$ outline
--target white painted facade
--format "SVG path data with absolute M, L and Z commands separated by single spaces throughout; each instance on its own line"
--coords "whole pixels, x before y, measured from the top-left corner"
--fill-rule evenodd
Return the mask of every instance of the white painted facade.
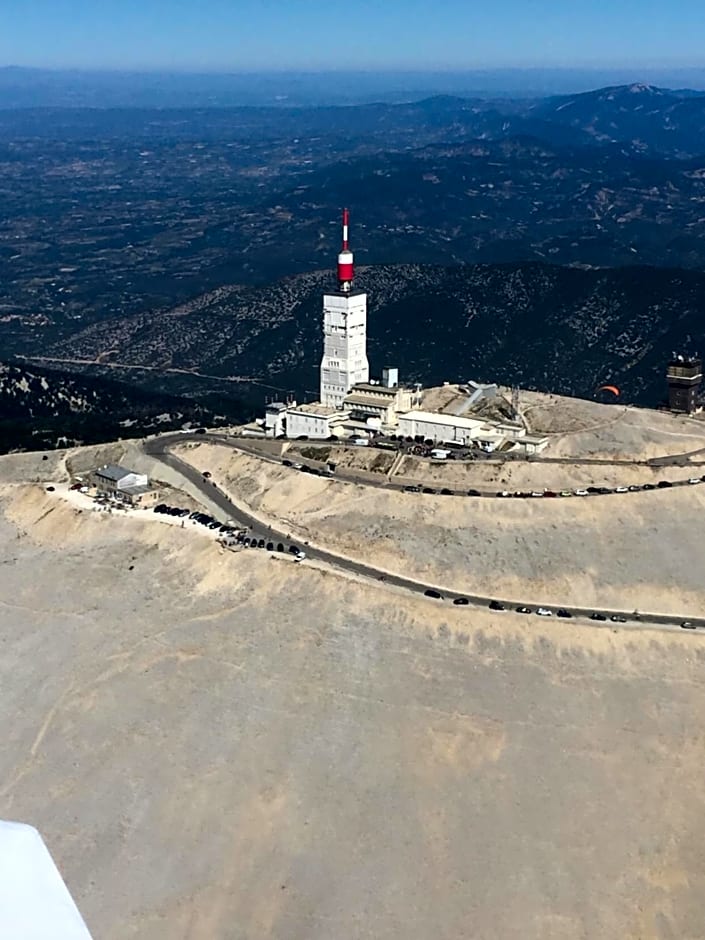
M 398 415 L 398 433 L 404 436 L 416 437 L 420 435 L 435 442 L 451 441 L 466 445 L 471 443 L 486 424 L 481 420 L 423 411 L 411 411 Z
M 344 399 L 354 384 L 369 382 L 369 366 L 366 351 L 367 295 L 363 292 L 348 291 L 324 294 L 323 307 L 324 350 L 320 370 L 320 400 L 323 405 L 335 408 L 342 407 Z M 288 429 L 288 436 L 296 436 Z
M 311 403 L 288 408 L 286 413 L 287 427 L 287 438 L 294 439 L 305 436 L 310 439 L 326 439 L 332 435 L 331 425 L 334 420 L 339 419 L 344 415 L 338 409 L 318 403 Z
M 279 402 L 275 402 L 267 404 L 265 413 L 264 426 L 266 436 L 275 438 L 285 433 L 286 426 L 287 408 L 286 404 Z
M 117 490 L 120 491 L 135 487 L 147 487 L 149 484 L 149 479 L 147 475 L 133 472 L 129 472 L 117 482 Z

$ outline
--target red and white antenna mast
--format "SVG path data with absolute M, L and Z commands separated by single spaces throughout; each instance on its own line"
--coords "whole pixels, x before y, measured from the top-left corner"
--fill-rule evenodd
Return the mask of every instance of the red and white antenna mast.
M 346 292 L 350 291 L 354 275 L 354 259 L 352 251 L 350 251 L 348 242 L 349 218 L 349 212 L 346 207 L 343 211 L 343 216 L 342 249 L 338 256 L 338 275 L 339 289 Z

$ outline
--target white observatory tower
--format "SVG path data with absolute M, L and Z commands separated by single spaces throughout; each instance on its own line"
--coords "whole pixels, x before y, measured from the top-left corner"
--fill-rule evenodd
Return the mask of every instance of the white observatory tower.
M 343 241 L 337 264 L 338 290 L 323 296 L 324 348 L 320 371 L 320 400 L 323 405 L 340 408 L 346 395 L 354 384 L 369 382 L 369 367 L 366 350 L 367 293 L 352 290 L 354 271 L 353 255 L 348 246 L 349 212 L 343 209 Z

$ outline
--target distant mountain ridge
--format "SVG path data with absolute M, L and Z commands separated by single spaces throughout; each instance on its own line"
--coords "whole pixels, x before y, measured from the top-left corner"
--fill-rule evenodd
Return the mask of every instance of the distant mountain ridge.
M 50 134 L 40 119 L 44 111 L 61 119 L 63 134 L 114 135 L 111 125 L 126 124 L 132 136 L 150 138 L 156 122 L 170 129 L 177 139 L 192 139 L 205 123 L 217 128 L 218 139 L 272 139 L 320 135 L 332 140 L 339 138 L 363 139 L 389 150 L 412 147 L 442 141 L 479 139 L 498 140 L 519 135 L 538 137 L 551 144 L 568 146 L 631 145 L 644 153 L 684 158 L 705 154 L 705 91 L 690 89 L 671 90 L 643 83 L 606 87 L 577 94 L 532 98 L 463 97 L 451 94 L 440 94 L 408 101 L 306 106 L 267 105 L 209 106 L 207 100 L 185 98 L 181 104 L 148 106 L 138 98 L 132 107 L 86 108 L 69 95 L 62 104 L 49 98 L 41 104 L 41 88 L 51 88 L 51 77 L 40 71 L 27 78 L 28 87 L 40 90 L 37 103 L 31 105 L 15 102 L 12 90 L 17 73 L 12 70 L 0 70 L 0 135 L 11 128 L 15 133 Z
M 539 264 L 444 266 L 413 265 L 377 266 L 359 270 L 358 285 L 369 292 L 369 356 L 374 373 L 386 365 L 400 366 L 402 379 L 430 384 L 469 379 L 499 382 L 589 398 L 606 381 L 622 386 L 625 401 L 655 406 L 664 398 L 664 368 L 673 349 L 705 350 L 705 272 L 633 267 L 610 270 L 585 270 Z M 100 350 L 113 349 L 112 363 L 150 364 L 166 361 L 172 367 L 267 384 L 261 395 L 317 395 L 321 345 L 321 294 L 334 280 L 328 271 L 279 280 L 271 286 L 224 289 L 211 299 L 198 298 L 172 312 L 163 311 L 95 325 L 56 345 L 48 354 L 94 361 Z M 140 382 L 154 382 L 157 376 L 135 373 Z

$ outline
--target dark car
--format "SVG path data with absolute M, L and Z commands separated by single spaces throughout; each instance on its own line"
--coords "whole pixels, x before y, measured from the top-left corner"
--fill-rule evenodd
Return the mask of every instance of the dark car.
M 299 553 L 300 550 L 298 546 L 294 545 L 290 545 L 289 548 L 289 553 L 294 555 Z
M 458 597 L 453 600 L 453 604 L 465 606 L 469 604 L 469 600 L 467 598 L 463 597 Z
M 653 490 L 657 487 L 653 484 L 651 483 L 647 483 L 642 485 L 642 490 L 648 491 Z
M 208 528 L 212 530 L 217 529 L 219 529 L 220 525 L 216 520 L 214 520 L 208 524 Z
M 560 618 L 570 619 L 573 615 L 569 611 L 565 609 L 560 609 L 556 611 L 556 616 Z
M 544 499 L 545 498 L 553 498 L 557 497 L 557 493 L 553 491 L 545 490 L 543 494 Z
M 469 489 L 467 495 L 473 497 L 477 497 L 481 496 L 481 492 L 475 489 Z
M 668 488 L 673 486 L 673 485 L 670 481 L 666 480 L 662 480 L 657 483 L 657 487 L 660 488 Z
M 603 614 L 598 612 L 594 612 L 590 615 L 590 619 L 594 621 L 606 621 L 607 617 Z
M 596 486 L 588 486 L 586 489 L 589 494 L 599 494 L 600 492 L 600 488 Z
M 279 542 L 276 547 L 276 550 L 279 552 L 284 552 L 284 547 L 283 543 Z
M 263 549 L 261 548 L 265 548 L 266 542 L 265 544 L 265 539 L 261 538 L 258 542 L 258 548 Z
M 266 545 L 266 549 L 271 552 L 272 551 L 274 551 L 274 543 L 270 541 Z
M 441 593 L 433 589 L 427 589 L 423 592 L 425 596 L 436 599 L 442 599 Z
M 48 485 L 46 488 L 47 491 L 51 492 L 55 491 L 55 487 L 52 485 Z
M 505 606 L 500 602 L 496 600 L 492 600 L 489 605 L 489 609 L 496 611 L 501 611 L 505 610 Z
M 197 428 L 193 433 L 201 435 L 206 433 L 206 428 Z
M 288 459 L 284 459 L 282 462 L 283 466 L 291 467 L 293 463 L 292 461 Z
M 680 627 L 684 629 L 696 629 L 695 625 L 690 621 L 684 621 L 680 623 Z
M 422 493 L 427 494 L 435 494 L 435 490 L 433 488 L 427 487 L 423 487 L 422 492 Z
M 404 492 L 413 493 L 417 493 L 421 492 L 421 487 L 417 485 L 408 485 L 404 487 Z
M 249 547 L 250 543 L 250 541 L 249 537 L 245 537 L 242 541 L 243 546 L 245 547 Z
M 450 489 L 446 488 L 442 488 L 440 492 L 441 495 L 453 495 L 453 493 Z
M 627 621 L 628 620 L 624 617 L 619 615 L 613 615 L 610 617 L 610 621 L 616 623 L 626 623 Z
M 531 614 L 532 612 L 531 608 L 524 606 L 518 606 L 515 610 L 520 613 L 525 614 Z

